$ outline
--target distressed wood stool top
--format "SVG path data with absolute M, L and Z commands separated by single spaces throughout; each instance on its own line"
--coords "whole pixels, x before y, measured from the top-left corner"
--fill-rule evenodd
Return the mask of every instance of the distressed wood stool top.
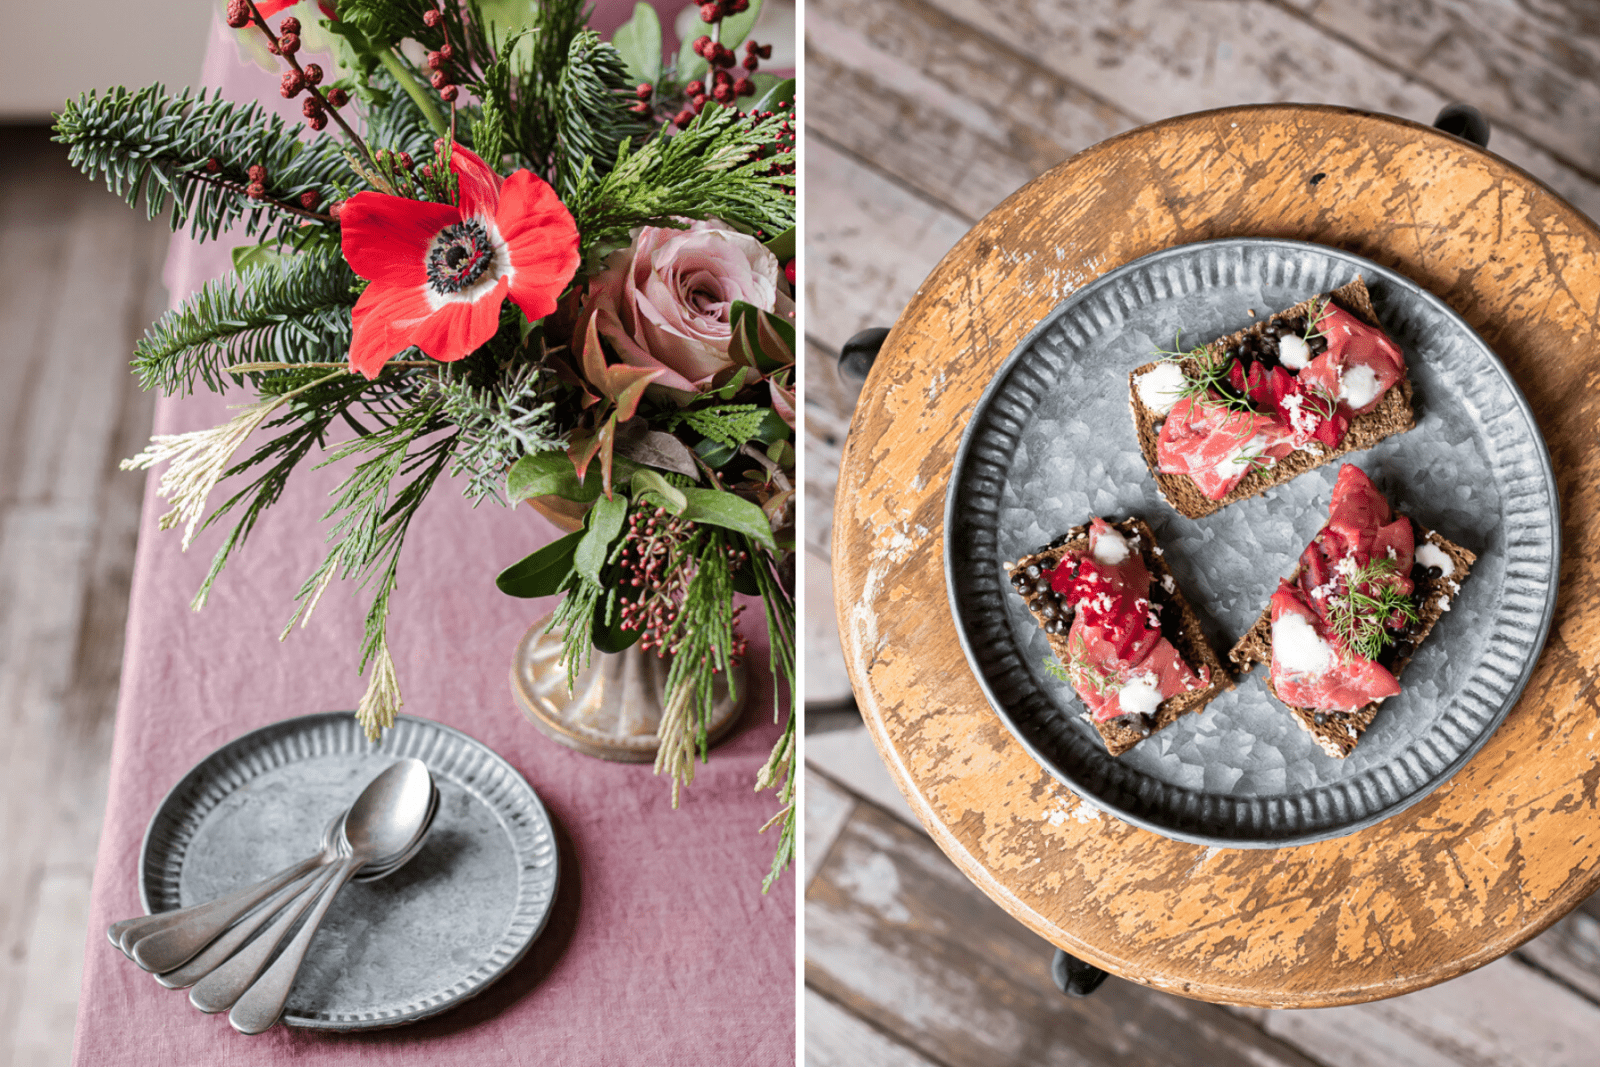
M 975 883 L 1029 928 L 1060 947 L 1134 981 L 1206 1000 L 1275 1007 L 1329 1006 L 1393 996 L 1440 982 L 1491 961 L 1536 935 L 1600 887 L 1600 720 L 1594 688 L 1600 644 L 1600 229 L 1533 178 L 1489 152 L 1409 121 L 1326 106 L 1278 105 L 1227 109 L 1171 119 L 1104 141 L 1042 175 L 982 219 L 941 262 L 899 318 L 862 393 L 843 458 L 834 522 L 835 585 L 842 644 L 863 715 L 890 770 L 936 841 Z M 1338 840 L 1278 850 L 1211 849 L 1165 839 L 1082 805 L 1027 755 L 986 703 L 957 642 L 942 572 L 942 514 L 951 465 L 973 405 L 999 365 L 1053 306 L 1089 281 L 1140 256 L 1175 245 L 1233 235 L 1302 239 L 1348 249 L 1403 273 L 1456 308 L 1506 362 L 1532 405 L 1554 461 L 1563 505 L 1561 590 L 1550 639 L 1525 694 L 1487 745 L 1445 786 L 1389 821 Z

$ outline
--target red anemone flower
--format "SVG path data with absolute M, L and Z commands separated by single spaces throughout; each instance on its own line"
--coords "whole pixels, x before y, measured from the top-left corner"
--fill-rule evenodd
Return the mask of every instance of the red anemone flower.
M 456 144 L 451 149 L 451 168 L 458 178 L 458 205 L 430 203 L 371 192 L 358 193 L 342 206 L 339 216 L 344 256 L 356 273 L 372 281 L 354 306 L 350 366 L 371 380 L 391 356 L 415 345 L 431 358 L 447 362 L 462 359 L 496 334 L 502 304 L 507 295 L 535 322 L 550 314 L 579 264 L 579 238 L 574 220 L 551 187 L 528 170 L 519 170 L 504 181 L 474 153 Z
M 256 5 L 257 9 L 263 18 L 270 17 L 296 5 L 300 0 L 257 0 Z M 326 0 L 318 0 L 317 6 L 325 17 L 331 20 L 337 20 L 337 15 L 334 4 Z

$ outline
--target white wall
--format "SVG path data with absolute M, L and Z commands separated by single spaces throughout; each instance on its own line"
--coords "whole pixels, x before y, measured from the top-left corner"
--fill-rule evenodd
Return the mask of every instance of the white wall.
M 0 0 L 0 23 L 5 37 L 5 61 L 0 63 L 0 122 L 43 122 L 67 100 L 89 89 L 101 89 L 119 84 L 137 88 L 159 80 L 174 88 L 196 83 L 216 0 Z

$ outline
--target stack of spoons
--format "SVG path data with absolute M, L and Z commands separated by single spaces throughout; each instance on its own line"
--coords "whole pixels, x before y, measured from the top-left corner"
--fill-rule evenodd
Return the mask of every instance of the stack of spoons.
M 437 812 L 439 793 L 425 764 L 413 757 L 393 764 L 370 782 L 350 807 L 327 824 L 319 851 L 263 880 L 212 901 L 115 923 L 107 930 L 111 942 L 165 987 L 190 989 L 190 1003 L 209 1014 L 228 1010 L 230 1023 L 243 1034 L 267 1031 L 281 1017 L 293 983 L 317 930 L 339 890 L 350 880 L 373 881 L 395 872 L 418 852 Z

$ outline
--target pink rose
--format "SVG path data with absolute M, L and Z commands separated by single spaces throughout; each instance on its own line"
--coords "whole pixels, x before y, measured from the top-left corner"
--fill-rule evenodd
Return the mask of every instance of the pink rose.
M 646 226 L 635 233 L 632 245 L 611 255 L 604 270 L 590 281 L 585 307 L 596 314 L 599 333 L 611 342 L 623 362 L 636 367 L 666 371 L 655 384 L 686 392 L 697 392 L 734 362 L 729 358 L 731 304 L 740 300 L 766 311 L 792 317 L 793 301 L 780 289 L 778 259 L 757 240 L 717 221 L 694 221 L 687 230 Z

